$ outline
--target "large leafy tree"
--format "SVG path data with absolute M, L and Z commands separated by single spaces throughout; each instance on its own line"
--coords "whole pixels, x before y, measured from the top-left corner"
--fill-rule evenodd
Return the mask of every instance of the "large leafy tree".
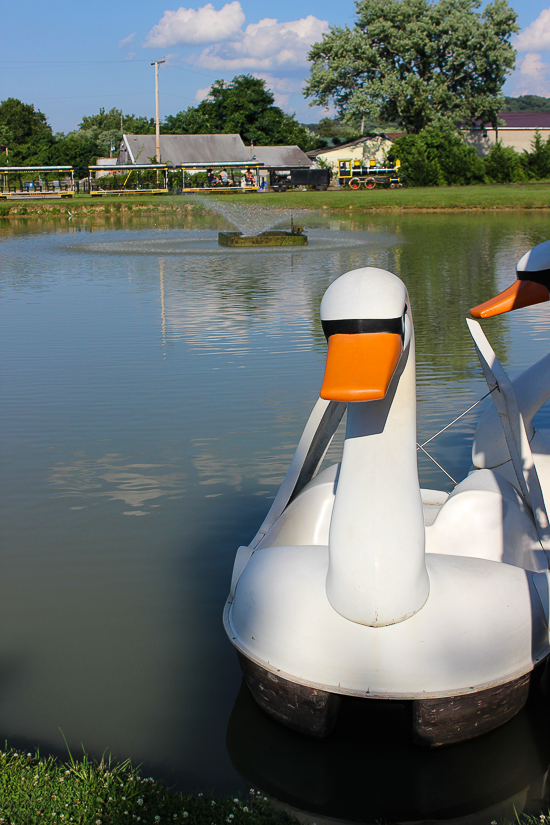
M 54 142 L 50 148 L 48 155 L 48 163 L 52 165 L 73 165 L 79 177 L 86 176 L 88 165 L 95 163 L 98 157 L 102 155 L 102 148 L 94 139 L 87 137 L 73 134 L 66 136 L 59 136 Z
M 13 98 L 0 102 L 0 145 L 0 162 L 17 166 L 48 165 L 74 165 L 80 174 L 86 174 L 88 164 L 94 162 L 101 153 L 101 145 L 84 131 L 67 136 L 61 133 L 54 135 L 45 115 L 32 105 Z M 7 144 L 9 155 L 4 152 Z
M 155 123 L 154 119 L 150 119 L 132 114 L 124 114 L 121 109 L 113 108 L 107 112 L 102 107 L 97 115 L 84 116 L 78 126 L 78 130 L 93 132 L 97 135 L 110 131 L 116 132 L 121 134 L 121 124 L 123 133 L 134 134 L 150 134 L 155 132 Z
M 96 155 L 109 156 L 112 149 L 116 152 L 120 145 L 123 133 L 132 134 L 153 134 L 155 130 L 155 120 L 131 114 L 124 115 L 121 109 L 113 108 L 108 111 L 101 107 L 98 114 L 83 117 L 76 131 L 69 133 L 68 138 L 77 138 L 91 147 L 92 142 L 96 144 Z
M 31 104 L 26 104 L 16 98 L 8 98 L 0 103 L 0 126 L 8 139 L 15 145 L 25 143 L 34 138 L 38 139 L 51 137 L 52 131 L 48 124 L 46 116 Z
M 162 129 L 164 134 L 195 134 L 238 133 L 246 143 L 253 142 L 257 145 L 298 145 L 303 149 L 310 149 L 317 145 L 316 137 L 306 128 L 299 124 L 294 115 L 289 115 L 274 104 L 274 95 L 266 88 L 264 80 L 247 75 L 236 76 L 229 84 L 220 79 L 214 82 L 206 99 L 199 104 L 175 115 L 166 117 Z
M 364 117 L 379 121 L 397 122 L 409 133 L 417 133 L 432 123 L 449 124 L 477 117 L 496 125 L 503 100 L 500 90 L 515 61 L 515 51 L 510 42 L 511 34 L 518 30 L 515 11 L 503 0 L 491 0 L 480 14 L 478 0 L 440 0 L 432 3 L 427 0 L 356 0 L 357 22 L 353 28 L 332 27 L 310 51 L 311 73 L 304 92 L 315 104 L 327 106 L 333 101 L 340 115 L 349 121 Z
M 0 142 L 2 146 L 0 150 L 5 158 L 5 146 L 8 146 L 10 165 L 38 164 L 47 163 L 47 156 L 49 148 L 53 140 L 52 130 L 47 121 L 46 116 L 31 104 L 26 104 L 16 98 L 8 98 L 0 103 Z

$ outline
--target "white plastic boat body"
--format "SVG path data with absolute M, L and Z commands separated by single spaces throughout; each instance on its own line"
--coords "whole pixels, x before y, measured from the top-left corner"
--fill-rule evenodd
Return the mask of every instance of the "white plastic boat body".
M 548 625 L 550 580 L 543 525 L 546 512 L 543 497 L 535 519 L 529 491 L 538 480 L 526 433 L 533 439 L 530 418 L 550 394 L 550 362 L 537 373 L 540 389 L 532 392 L 533 372 L 524 405 L 531 412 L 525 427 L 519 410 L 505 438 L 518 444 L 514 476 L 498 471 L 507 462 L 474 470 L 451 494 L 419 488 L 416 464 L 416 419 L 414 343 L 410 305 L 404 284 L 389 272 L 368 268 L 343 275 L 327 291 L 320 311 L 327 328 L 348 347 L 356 326 L 359 337 L 389 335 L 392 359 L 384 392 L 366 400 L 354 400 L 359 381 L 352 374 L 351 389 L 332 388 L 328 365 L 323 390 L 328 397 L 317 402 L 284 483 L 261 529 L 248 547 L 239 548 L 224 617 L 225 630 L 240 656 L 247 681 L 260 705 L 283 723 L 317 736 L 329 733 L 337 708 L 331 697 L 346 695 L 393 700 L 413 700 L 416 738 L 431 745 L 471 738 L 502 723 L 516 713 L 526 700 L 530 672 L 550 654 Z M 315 475 L 345 408 L 347 398 L 347 424 L 342 462 Z M 498 438 L 504 413 L 482 423 L 474 454 L 484 439 L 504 458 L 508 441 Z M 498 376 L 498 393 L 507 380 L 482 333 L 472 332 Z M 530 486 L 526 493 L 516 472 L 531 462 Z M 402 322 L 401 345 L 397 339 L 398 320 Z M 550 448 L 545 453 L 550 471 Z

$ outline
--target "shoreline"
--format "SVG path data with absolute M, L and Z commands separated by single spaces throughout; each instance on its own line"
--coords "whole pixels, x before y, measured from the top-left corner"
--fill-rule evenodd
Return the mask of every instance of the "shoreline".
M 287 212 L 292 209 L 324 211 L 334 214 L 354 212 L 375 214 L 495 212 L 542 211 L 550 209 L 550 185 L 538 182 L 529 185 L 509 184 L 457 187 L 406 188 L 399 190 L 364 190 L 291 191 L 284 193 L 268 193 L 225 194 L 213 193 L 197 194 L 103 196 L 99 198 L 84 195 L 61 201 L 27 200 L 23 201 L 0 199 L 0 221 L 24 218 L 65 218 L 69 220 L 91 216 L 141 215 L 154 214 L 172 215 L 209 214 L 209 201 L 215 212 L 218 204 L 238 205 L 245 208 L 266 207 L 274 211 Z

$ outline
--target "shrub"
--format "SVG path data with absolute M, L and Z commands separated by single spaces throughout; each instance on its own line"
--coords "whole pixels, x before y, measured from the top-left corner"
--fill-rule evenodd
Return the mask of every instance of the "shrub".
M 463 137 L 450 129 L 441 129 L 432 126 L 415 135 L 407 135 L 395 141 L 392 147 L 392 153 L 400 158 L 403 171 L 409 183 L 414 186 L 461 185 L 485 182 L 485 169 L 483 161 L 478 156 L 474 148 L 466 146 Z
M 511 147 L 504 147 L 500 140 L 491 147 L 490 153 L 483 160 L 488 180 L 493 183 L 503 183 L 516 182 L 525 180 L 525 174 L 519 154 Z
M 532 151 L 530 152 L 525 151 L 520 157 L 521 164 L 528 177 L 539 179 L 550 177 L 550 137 L 545 143 L 537 129 L 531 145 Z
M 422 135 L 414 135 L 410 134 L 397 139 L 392 146 L 392 153 L 401 160 L 401 170 L 410 186 L 436 186 L 443 182 L 441 169 L 437 160 L 430 159 Z
M 449 129 L 442 130 L 431 127 L 423 131 L 423 138 L 429 157 L 433 160 L 437 160 L 441 170 L 442 183 L 449 185 L 468 185 L 481 183 L 485 182 L 485 169 L 482 159 L 478 156 L 474 147 L 467 146 L 462 136 Z

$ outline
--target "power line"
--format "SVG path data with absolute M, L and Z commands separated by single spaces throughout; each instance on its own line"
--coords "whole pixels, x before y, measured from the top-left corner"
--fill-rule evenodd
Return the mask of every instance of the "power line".
M 33 68 L 63 66 L 109 65 L 129 65 L 137 63 L 147 63 L 151 61 L 144 59 L 132 59 L 96 61 L 98 60 L 82 61 L 9 61 L 0 59 L 0 66 L 4 67 L 15 66 L 19 68 Z M 221 72 L 203 71 L 189 68 L 181 61 L 177 61 L 172 58 L 168 58 L 166 65 L 181 71 L 206 77 L 219 78 Z
M 28 65 L 37 66 L 60 65 L 92 65 L 115 64 L 128 64 L 144 62 L 151 62 L 146 59 L 125 59 L 123 60 L 89 61 L 12 61 L 0 60 L 0 65 L 13 65 L 24 66 Z
M 105 65 L 119 64 L 124 65 L 129 65 L 137 63 L 149 63 L 151 60 L 142 59 L 105 60 L 103 61 L 94 60 L 84 61 L 33 61 L 27 60 L 23 61 L 3 60 L 0 59 L 0 66 L 8 67 L 12 65 L 20 67 L 66 66 Z M 219 72 L 204 71 L 188 68 L 186 64 L 181 61 L 177 61 L 169 57 L 165 64 L 182 71 L 207 77 L 219 77 Z
M 136 92 L 134 93 L 129 93 L 107 94 L 97 93 L 93 95 L 79 95 L 67 96 L 45 97 L 33 97 L 32 99 L 37 101 L 52 100 L 64 100 L 95 99 L 99 98 L 102 99 L 107 98 L 130 97 L 150 97 L 150 95 L 143 92 Z
M 206 72 L 198 70 L 183 68 L 183 64 L 177 65 L 178 62 L 169 59 L 168 65 L 179 70 L 190 73 L 195 74 L 201 75 L 207 77 L 214 77 L 219 78 L 220 72 Z
M 137 92 L 133 93 L 106 94 L 99 93 L 92 95 L 80 95 L 68 96 L 46 97 L 32 97 L 33 101 L 58 100 L 99 99 L 106 99 L 124 97 L 145 97 L 150 98 L 149 94 L 142 92 Z M 179 100 L 195 101 L 195 98 L 191 98 L 183 95 L 178 95 L 166 93 L 162 93 L 164 97 L 170 97 Z

